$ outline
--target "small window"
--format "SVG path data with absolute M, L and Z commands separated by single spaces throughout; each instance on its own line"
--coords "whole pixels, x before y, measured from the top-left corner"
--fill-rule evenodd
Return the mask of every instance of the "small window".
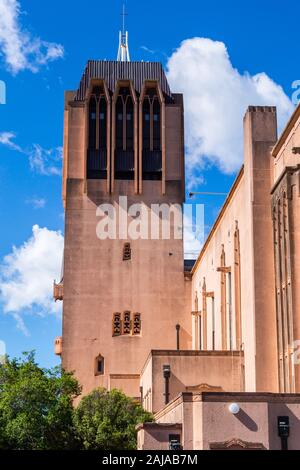
M 122 121 L 123 120 L 123 116 L 120 112 L 117 117 L 118 119 L 118 121 Z
M 123 261 L 126 261 L 131 260 L 131 247 L 130 243 L 126 243 L 124 244 L 123 253 Z
M 104 113 L 100 113 L 100 120 L 104 120 L 105 118 L 105 114 Z
M 96 358 L 95 365 L 95 376 L 104 375 L 104 358 L 100 355 Z
M 122 331 L 121 330 L 122 323 L 121 320 L 121 313 L 114 313 L 113 318 L 113 336 L 120 336 Z
M 134 313 L 133 326 L 133 335 L 140 335 L 141 333 L 141 314 L 139 313 Z
M 132 115 L 131 114 L 127 114 L 127 121 L 131 121 L 132 119 Z
M 125 335 L 129 335 L 131 332 L 131 315 L 129 311 L 125 311 L 127 312 L 124 312 L 123 327 L 123 334 Z
M 91 118 L 92 120 L 96 120 L 96 113 L 92 112 L 91 114 Z
M 150 121 L 150 114 L 145 114 L 145 121 Z

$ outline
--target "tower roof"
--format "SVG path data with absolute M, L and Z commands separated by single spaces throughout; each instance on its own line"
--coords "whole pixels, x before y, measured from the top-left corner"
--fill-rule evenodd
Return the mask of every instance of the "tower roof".
M 98 79 L 105 80 L 109 91 L 113 93 L 115 89 L 116 82 L 119 80 L 131 80 L 136 93 L 140 94 L 144 82 L 148 80 L 154 80 L 158 82 L 164 95 L 167 99 L 172 99 L 172 95 L 162 64 L 158 62 L 129 62 L 107 61 L 98 61 L 90 60 L 87 64 L 75 97 L 75 101 L 82 101 L 85 99 L 86 93 L 92 79 Z

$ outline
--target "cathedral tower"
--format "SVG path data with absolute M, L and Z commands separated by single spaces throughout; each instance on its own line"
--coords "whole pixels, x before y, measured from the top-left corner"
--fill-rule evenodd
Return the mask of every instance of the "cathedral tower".
M 62 342 L 58 341 L 56 351 L 62 355 L 62 365 L 66 370 L 73 371 L 83 386 L 83 394 L 101 385 L 108 389 L 117 388 L 134 397 L 139 397 L 139 373 L 151 349 L 186 349 L 191 347 L 190 315 L 187 311 L 190 295 L 190 283 L 185 277 L 182 232 L 182 221 L 177 223 L 185 196 L 184 174 L 184 136 L 182 95 L 172 93 L 160 63 L 117 61 L 89 61 L 83 74 L 78 90 L 65 93 L 64 133 L 63 199 L 65 208 L 65 242 L 63 284 L 57 286 L 57 298 L 63 299 L 63 331 Z M 162 224 L 169 222 L 170 236 L 163 234 Z M 152 221 L 159 221 L 159 229 L 151 227 Z M 112 231 L 106 238 L 104 226 Z M 139 223 L 141 216 L 143 212 L 143 223 Z

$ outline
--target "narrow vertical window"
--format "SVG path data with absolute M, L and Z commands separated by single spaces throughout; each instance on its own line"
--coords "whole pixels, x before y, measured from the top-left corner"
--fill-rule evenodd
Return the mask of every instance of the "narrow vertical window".
M 124 150 L 123 147 L 123 100 L 121 96 L 119 96 L 116 103 L 116 149 L 121 151 Z
M 88 108 L 88 138 L 87 161 L 87 178 L 92 179 L 105 179 L 107 176 L 107 103 L 103 87 L 99 86 L 95 86 L 90 97 Z
M 125 311 L 127 312 L 124 312 L 123 323 L 123 334 L 125 335 L 129 335 L 131 332 L 131 315 L 129 311 Z
M 100 354 L 95 360 L 95 374 L 96 376 L 100 375 L 104 375 L 104 359 Z
M 125 243 L 123 250 L 123 261 L 126 261 L 131 260 L 131 247 L 130 243 Z
M 142 152 L 143 164 L 143 179 L 148 180 L 160 180 L 162 176 L 161 126 L 161 104 L 157 95 L 155 88 L 148 88 L 144 97 L 142 110 L 143 114 L 142 119 L 142 142 L 143 148 Z
M 156 151 L 160 151 L 161 149 L 161 115 L 160 117 L 161 109 L 160 104 L 157 97 L 155 97 L 153 103 L 153 150 Z
M 148 97 L 145 97 L 143 105 L 143 149 L 146 150 L 150 150 L 150 102 Z
M 133 335 L 140 335 L 141 333 L 141 314 L 139 313 L 134 313 L 133 326 Z
M 122 330 L 121 313 L 114 313 L 113 318 L 113 336 L 120 336 L 122 332 Z
M 102 150 L 106 149 L 107 143 L 107 106 L 106 99 L 102 96 L 99 103 L 99 146 L 100 150 Z
M 131 180 L 134 176 L 134 104 L 129 87 L 121 87 L 115 105 L 115 152 L 115 178 L 118 179 Z
M 96 119 L 97 113 L 96 115 L 97 109 L 96 98 L 93 94 L 90 99 L 89 106 L 89 149 L 95 149 L 96 147 Z
M 134 112 L 133 101 L 130 95 L 127 97 L 126 106 L 126 150 L 129 151 L 133 151 L 134 149 Z

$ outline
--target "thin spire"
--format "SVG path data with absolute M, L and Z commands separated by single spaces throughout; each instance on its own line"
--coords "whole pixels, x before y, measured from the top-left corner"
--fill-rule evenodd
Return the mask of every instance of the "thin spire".
M 128 42 L 128 33 L 125 28 L 125 18 L 127 15 L 125 5 L 125 3 L 123 3 L 123 7 L 121 15 L 122 17 L 122 31 L 119 32 L 119 46 L 117 60 L 120 62 L 130 62 L 130 56 Z

